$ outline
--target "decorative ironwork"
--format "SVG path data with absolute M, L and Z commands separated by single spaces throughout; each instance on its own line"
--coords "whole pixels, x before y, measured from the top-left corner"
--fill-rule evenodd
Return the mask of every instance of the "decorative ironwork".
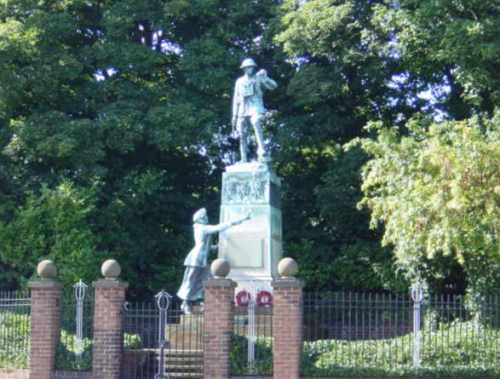
M 30 331 L 31 301 L 30 294 L 26 292 L 8 291 L 0 291 L 0 368 L 25 368 L 29 366 L 29 359 Z M 1 359 L 3 357 L 16 357 L 10 361 Z
M 168 309 L 169 309 L 172 297 L 170 294 L 163 290 L 155 296 L 156 304 L 158 308 L 159 312 L 159 318 L 158 322 L 159 330 L 159 336 L 158 340 L 160 353 L 158 369 L 155 379 L 167 379 L 170 377 L 166 374 L 165 365 L 165 350 L 168 346 L 168 342 L 165 333 L 167 326 L 168 321 L 167 317 Z
M 179 308 L 181 304 L 177 300 L 164 296 L 156 297 L 150 296 L 146 302 L 129 302 L 124 305 L 124 357 L 122 379 L 145 379 L 174 377 L 181 378 L 201 378 L 203 374 L 203 315 L 196 306 L 191 315 L 185 315 Z
M 255 302 L 257 292 L 256 288 L 256 284 L 254 282 L 250 282 L 249 285 L 250 294 L 249 298 L 247 312 L 248 310 L 248 330 L 247 334 L 248 348 L 248 357 L 247 355 L 249 372 L 251 373 L 255 373 L 255 347 L 257 338 L 256 323 L 256 300 Z
M 81 359 L 84 350 L 83 337 L 84 339 L 83 331 L 83 327 L 84 317 L 83 319 L 84 311 L 84 301 L 86 294 L 88 286 L 81 280 L 73 286 L 76 302 L 76 317 L 75 346 L 75 353 L 78 359 Z
M 424 296 L 423 287 L 419 284 L 417 284 L 412 287 L 411 292 L 412 299 L 414 303 L 413 308 L 413 364 L 414 368 L 419 368 L 421 363 L 421 354 L 420 350 L 421 344 L 421 336 L 420 332 L 421 322 L 421 306 Z

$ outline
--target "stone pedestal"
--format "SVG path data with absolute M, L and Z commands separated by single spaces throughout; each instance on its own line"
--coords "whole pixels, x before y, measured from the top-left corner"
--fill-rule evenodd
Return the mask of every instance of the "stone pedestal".
M 226 222 L 240 218 L 250 213 L 252 219 L 219 234 L 219 258 L 224 258 L 230 262 L 231 270 L 228 277 L 238 284 L 237 292 L 244 289 L 250 292 L 261 290 L 272 291 L 271 282 L 277 276 L 276 269 L 278 263 L 282 256 L 282 222 L 280 197 L 281 181 L 269 166 L 255 162 L 249 163 L 240 163 L 227 167 L 223 177 L 220 222 Z

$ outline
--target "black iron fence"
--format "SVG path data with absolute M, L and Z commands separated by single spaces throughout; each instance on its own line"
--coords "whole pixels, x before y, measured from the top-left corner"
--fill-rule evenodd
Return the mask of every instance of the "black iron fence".
M 29 364 L 30 334 L 30 324 L 31 302 L 29 292 L 4 291 L 0 291 L 0 368 L 27 368 Z
M 177 377 L 202 378 L 203 368 L 203 314 L 199 308 L 195 308 L 193 314 L 184 315 L 180 308 L 180 304 L 172 301 L 166 308 L 162 308 L 165 304 L 158 303 L 158 294 L 156 301 L 127 303 L 124 308 L 124 359 L 122 379 L 148 379 L 156 377 Z
M 435 374 L 441 372 L 455 372 L 460 375 L 477 374 L 498 375 L 500 364 L 500 303 L 497 297 L 483 298 L 474 312 L 463 296 L 454 295 L 422 297 L 422 293 L 415 292 L 411 295 L 379 294 L 342 292 L 328 293 L 306 293 L 304 297 L 304 344 L 302 366 L 303 374 L 309 376 L 362 375 L 403 375 L 428 371 Z
M 71 288 L 65 288 L 62 293 L 61 304 L 61 333 L 56 352 L 56 369 L 80 371 L 87 371 L 92 369 L 93 322 L 94 310 L 94 290 L 92 286 L 87 286 L 84 282 L 80 281 Z
M 273 311 L 272 306 L 260 306 L 254 303 L 251 303 L 246 306 L 238 306 L 235 308 L 234 331 L 232 339 L 230 356 L 231 374 L 236 375 L 272 375 L 273 371 L 272 321 Z

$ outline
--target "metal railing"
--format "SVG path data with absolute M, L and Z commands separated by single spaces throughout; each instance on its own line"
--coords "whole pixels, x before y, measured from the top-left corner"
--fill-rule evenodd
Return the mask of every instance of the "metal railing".
M 93 320 L 94 312 L 94 292 L 93 287 L 85 285 L 81 280 L 71 288 L 65 288 L 62 293 L 61 306 L 61 332 L 59 341 L 56 352 L 56 369 L 80 371 L 87 371 L 92 369 Z
M 272 298 L 271 293 L 264 290 L 260 292 L 256 283 L 249 283 L 249 291 L 243 290 L 237 294 L 234 321 L 234 330 L 231 343 L 230 360 L 230 366 L 231 374 L 236 375 L 272 375 L 273 371 L 273 350 L 272 319 L 273 315 Z M 263 294 L 268 301 L 262 302 Z
M 5 291 L 0 291 L 0 368 L 27 368 L 29 364 L 30 337 L 31 333 L 30 326 L 31 302 L 29 292 Z
M 184 315 L 180 308 L 180 304 L 171 302 L 167 304 L 165 298 L 169 295 L 162 291 L 155 296 L 155 301 L 126 303 L 124 309 L 124 346 L 123 379 L 142 379 L 178 377 L 201 378 L 203 370 L 203 314 L 196 307 L 193 314 Z
M 410 295 L 341 292 L 329 293 L 306 293 L 304 297 L 304 344 L 302 364 L 303 374 L 308 376 L 339 375 L 349 373 L 359 375 L 404 375 L 416 372 L 455 372 L 465 375 L 469 373 L 493 373 L 500 365 L 500 304 L 497 297 L 483 299 L 480 313 L 474 314 L 469 311 L 464 297 L 455 295 L 423 297 L 423 293 L 415 288 Z

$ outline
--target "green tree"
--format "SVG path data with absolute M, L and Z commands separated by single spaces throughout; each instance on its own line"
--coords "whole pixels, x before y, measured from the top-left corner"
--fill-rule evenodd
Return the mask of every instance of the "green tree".
M 285 236 L 289 253 L 297 258 L 306 282 L 317 288 L 335 288 L 344 287 L 369 288 L 400 287 L 399 280 L 385 276 L 383 281 L 376 268 L 382 266 L 392 267 L 392 255 L 376 246 L 381 233 L 369 229 L 368 214 L 357 212 L 356 204 L 361 198 L 359 172 L 367 157 L 362 150 L 342 152 L 340 146 L 363 133 L 363 126 L 371 119 L 382 119 L 389 123 L 401 122 L 421 106 L 404 102 L 409 89 L 391 87 L 386 84 L 403 70 L 398 59 L 388 46 L 392 36 L 376 24 L 376 5 L 382 1 L 347 1 L 315 0 L 300 2 L 289 0 L 280 7 L 279 21 L 274 40 L 281 45 L 296 67 L 286 89 L 289 100 L 282 111 L 284 128 L 277 130 L 279 145 L 279 170 L 285 181 Z M 355 250 L 364 257 L 365 272 L 371 275 L 369 280 L 346 279 L 334 266 L 356 261 Z
M 447 86 L 450 91 L 441 93 L 437 91 L 433 94 L 438 97 L 437 107 L 459 119 L 470 116 L 474 112 L 486 111 L 492 114 L 494 107 L 500 100 L 500 80 L 497 73 L 500 56 L 500 43 L 498 36 L 500 29 L 500 6 L 496 0 L 460 0 L 456 1 L 436 0 L 404 0 L 396 2 L 387 2 L 376 6 L 376 24 L 388 33 L 394 36 L 394 45 L 403 65 L 412 77 L 416 87 L 425 88 L 429 85 Z
M 304 239 L 305 262 L 310 268 L 310 257 L 337 257 L 344 264 L 358 259 L 352 251 L 360 242 L 365 247 L 381 238 L 381 227 L 375 228 L 371 234 L 367 229 L 367 214 L 353 212 L 354 205 L 360 198 L 358 172 L 369 157 L 355 148 L 339 154 L 335 146 L 363 134 L 362 128 L 367 123 L 377 120 L 381 125 L 398 127 L 402 137 L 409 133 L 407 124 L 415 114 L 438 115 L 442 118 L 462 120 L 474 114 L 485 112 L 491 116 L 498 94 L 498 35 L 499 30 L 498 4 L 494 1 L 399 1 L 312 0 L 299 2 L 290 0 L 283 3 L 279 30 L 275 39 L 297 64 L 297 72 L 290 81 L 289 89 L 298 100 L 294 107 L 295 115 L 303 105 L 303 119 L 297 122 L 293 135 L 299 137 L 293 146 L 308 145 L 307 149 L 296 148 L 307 160 L 309 170 L 322 179 L 320 185 L 316 180 L 313 191 L 307 189 L 304 197 L 293 201 L 315 204 L 316 208 L 306 213 L 316 227 L 316 235 Z M 453 284 L 458 291 L 463 288 L 462 269 L 456 260 L 446 257 L 429 258 L 423 253 L 420 259 L 404 267 L 414 267 L 412 278 L 422 274 L 435 289 Z M 360 252 L 367 251 L 368 266 L 377 267 L 376 250 L 359 248 Z M 308 225 L 303 218 L 295 217 L 292 232 L 299 229 L 299 224 Z M 391 180 L 392 171 L 380 169 L 378 176 Z M 317 270 L 333 275 L 331 266 L 325 264 Z M 305 176 L 296 178 L 297 182 L 310 183 L 315 182 Z M 390 268 L 391 261 L 389 257 L 384 264 Z M 401 159 L 405 159 L 406 152 L 401 152 Z M 300 258 L 300 244 L 296 253 Z
M 500 168 L 500 112 L 493 117 L 474 117 L 468 120 L 436 123 L 418 119 L 412 120 L 407 126 L 410 133 L 404 136 L 395 128 L 383 128 L 380 123 L 374 123 L 369 126 L 377 131 L 376 138 L 359 140 L 351 143 L 360 143 L 362 147 L 372 158 L 363 168 L 363 199 L 359 205 L 371 209 L 371 226 L 376 227 L 382 222 L 384 226 L 383 244 L 394 246 L 394 251 L 398 264 L 405 269 L 412 280 L 428 280 L 438 266 L 431 263 L 447 257 L 462 266 L 466 274 L 469 288 L 473 293 L 487 294 L 497 289 L 500 282 L 500 241 L 498 237 L 500 230 L 499 186 Z
M 0 267 L 12 268 L 27 252 L 28 246 L 13 242 L 15 230 L 19 231 L 29 213 L 49 207 L 56 218 L 68 221 L 67 229 L 72 231 L 71 216 L 66 208 L 49 206 L 44 199 L 66 181 L 82 192 L 92 189 L 95 193 L 95 205 L 81 222 L 82 231 L 93 242 L 92 249 L 76 235 L 68 233 L 67 247 L 88 255 L 94 269 L 104 258 L 115 257 L 123 265 L 124 279 L 133 283 L 137 295 L 163 287 L 174 292 L 182 274 L 182 260 L 192 245 L 191 214 L 198 207 L 207 206 L 214 221 L 217 217 L 221 166 L 231 150 L 231 143 L 220 136 L 228 130 L 230 95 L 241 57 L 251 53 L 267 66 L 273 55 L 261 49 L 258 39 L 264 35 L 274 5 L 270 0 L 250 4 L 245 1 L 199 1 L 195 3 L 181 0 L 135 1 L 29 1 L 7 0 L 0 3 L 0 132 L 1 154 L 0 197 L 3 201 L 0 217 L 6 233 L 0 243 Z M 31 251 L 30 263 L 52 253 L 61 272 L 86 271 L 77 261 L 63 260 L 55 241 L 48 238 L 51 228 L 24 230 L 32 239 L 41 238 L 47 246 Z M 28 270 L 17 270 L 15 274 L 29 275 Z M 16 285 L 15 275 L 11 275 L 12 285 Z
M 51 258 L 59 264 L 59 276 L 66 285 L 74 284 L 80 278 L 88 281 L 95 276 L 94 272 L 99 269 L 96 247 L 98 242 L 91 228 L 88 217 L 93 212 L 95 205 L 95 193 L 90 189 L 80 189 L 66 181 L 52 189 L 45 186 L 41 188 L 40 195 L 32 193 L 27 196 L 26 204 L 16 210 L 12 221 L 8 223 L 0 223 L 0 239 L 2 246 L 0 253 L 0 259 L 4 262 L 8 262 L 10 269 L 10 275 L 20 278 L 29 278 L 33 273 L 40 258 Z

